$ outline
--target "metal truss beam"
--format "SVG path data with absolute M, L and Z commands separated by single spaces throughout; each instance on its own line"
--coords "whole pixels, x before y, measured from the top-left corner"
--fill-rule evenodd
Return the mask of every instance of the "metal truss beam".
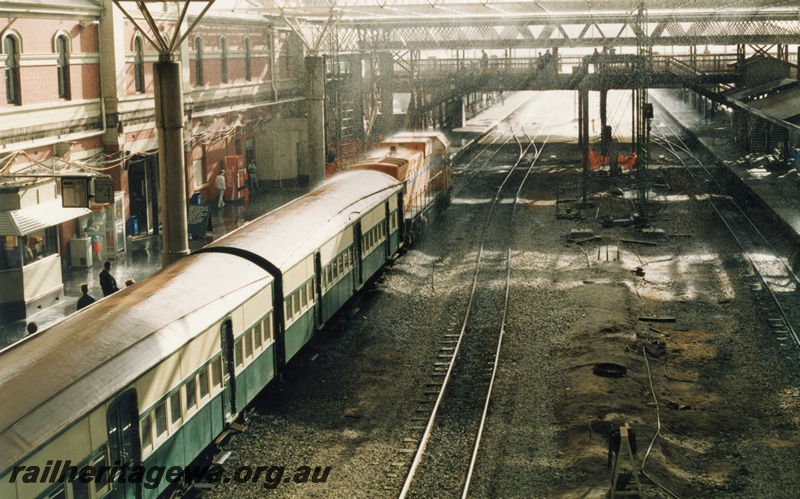
M 285 19 L 289 16 L 303 23 L 306 37 L 314 30 L 323 31 L 332 19 L 337 19 L 338 38 L 331 43 L 338 43 L 337 51 L 456 49 L 483 48 L 522 48 L 543 49 L 551 47 L 637 46 L 636 13 L 622 10 L 580 11 L 581 3 L 575 3 L 576 11 L 550 11 L 558 2 L 525 2 L 488 0 L 483 2 L 430 0 L 383 0 L 366 3 L 355 0 L 324 0 L 313 2 L 303 0 L 261 1 L 270 4 L 257 11 L 265 15 Z M 800 9 L 772 8 L 721 8 L 685 10 L 648 10 L 648 20 L 642 28 L 651 46 L 671 46 L 800 43 Z M 605 2 L 606 6 L 621 6 L 620 2 Z M 324 52 L 332 49 L 323 45 L 318 49 Z

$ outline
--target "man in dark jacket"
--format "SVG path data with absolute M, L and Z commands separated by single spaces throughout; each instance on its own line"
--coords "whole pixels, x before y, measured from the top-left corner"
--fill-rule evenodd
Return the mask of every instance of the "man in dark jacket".
M 111 261 L 106 261 L 104 265 L 104 270 L 100 272 L 99 279 L 100 279 L 100 283 L 104 296 L 107 296 L 119 290 L 115 279 L 110 273 L 111 265 Z
M 80 310 L 85 307 L 95 302 L 96 298 L 89 294 L 89 288 L 88 284 L 82 284 L 81 286 L 82 296 L 78 299 L 77 304 L 77 310 Z

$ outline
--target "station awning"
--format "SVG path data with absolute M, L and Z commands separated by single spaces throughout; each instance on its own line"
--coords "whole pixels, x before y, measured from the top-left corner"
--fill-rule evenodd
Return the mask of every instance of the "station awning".
M 61 198 L 40 204 L 31 207 L 9 211 L 0 211 L 0 236 L 6 235 L 23 236 L 82 216 L 92 212 L 87 208 L 63 208 Z
M 753 101 L 747 103 L 749 106 L 759 110 L 770 116 L 783 120 L 787 120 L 800 115 L 800 87 L 796 87 L 788 90 Z

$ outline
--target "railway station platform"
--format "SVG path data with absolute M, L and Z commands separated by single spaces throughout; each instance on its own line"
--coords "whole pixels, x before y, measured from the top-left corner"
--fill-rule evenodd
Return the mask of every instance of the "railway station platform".
M 492 105 L 475 114 L 464 122 L 464 126 L 453 129 L 447 136 L 451 140 L 452 154 L 456 156 L 468 149 L 478 140 L 497 126 L 503 120 L 522 106 L 531 98 L 532 92 L 528 91 L 507 92 L 501 97 L 496 98 Z
M 265 187 L 263 180 L 261 189 L 249 198 L 248 202 L 227 202 L 222 209 L 216 207 L 216 198 L 210 201 L 213 233 L 208 233 L 205 238 L 193 239 L 189 241 L 190 250 L 194 251 L 229 232 L 307 192 L 307 189 L 294 186 L 272 187 Z M 28 322 L 35 322 L 40 330 L 46 329 L 77 310 L 77 299 L 82 295 L 80 288 L 84 282 L 89 285 L 91 295 L 98 299 L 103 297 L 99 282 L 99 274 L 103 269 L 103 262 L 94 261 L 91 268 L 71 268 L 63 273 L 64 295 L 60 304 L 48 308 L 26 319 L 5 324 L 0 324 L 0 350 L 24 337 L 27 333 L 26 329 Z M 129 279 L 139 282 L 161 269 L 161 237 L 151 236 L 128 238 L 125 257 L 112 262 L 111 272 L 114 276 L 120 289 L 125 288 L 125 282 Z
M 794 168 L 779 170 L 770 170 L 762 166 L 763 162 L 757 162 L 759 155 L 752 155 L 749 159 L 746 153 L 738 150 L 732 139 L 731 124 L 731 115 L 721 110 L 706 116 L 683 99 L 679 90 L 660 89 L 649 91 L 650 100 L 660 107 L 655 111 L 669 113 L 701 144 L 730 169 L 756 195 L 771 209 L 800 240 L 800 201 L 797 196 L 800 189 L 800 172 Z

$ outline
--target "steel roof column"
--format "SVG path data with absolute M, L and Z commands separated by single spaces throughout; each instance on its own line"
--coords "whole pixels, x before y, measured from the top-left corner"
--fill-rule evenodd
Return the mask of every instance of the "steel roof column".
M 160 184 L 159 193 L 159 203 L 162 207 L 161 221 L 163 230 L 162 247 L 162 264 L 166 266 L 189 254 L 188 237 L 186 178 L 183 139 L 183 89 L 180 63 L 171 59 L 170 54 L 161 54 L 161 60 L 153 63 L 155 94 L 155 118 L 158 135 Z
M 393 99 L 394 89 L 393 81 L 394 71 L 394 60 L 391 52 L 380 52 L 380 76 L 381 98 L 381 113 L 382 117 L 381 126 L 381 130 L 384 137 L 391 135 L 394 131 Z
M 314 187 L 325 179 L 325 168 L 326 164 L 325 151 L 325 117 L 324 108 L 325 86 L 325 64 L 322 56 L 306 56 L 305 61 L 307 124 L 308 147 L 309 157 L 309 185 Z

